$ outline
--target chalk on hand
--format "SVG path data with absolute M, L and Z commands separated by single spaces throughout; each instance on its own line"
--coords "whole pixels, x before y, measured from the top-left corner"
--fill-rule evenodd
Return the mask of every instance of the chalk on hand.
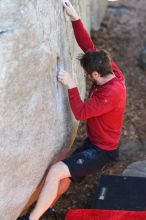
M 67 0 L 62 0 L 63 4 L 64 5 L 69 6 L 69 1 Z
M 62 64 L 59 64 L 57 68 L 57 78 L 58 76 L 59 75 L 64 71 L 64 69 Z
M 63 69 L 64 69 L 62 64 L 58 63 L 57 68 L 58 71 L 63 71 Z
M 68 6 L 70 5 L 66 2 L 64 3 Z

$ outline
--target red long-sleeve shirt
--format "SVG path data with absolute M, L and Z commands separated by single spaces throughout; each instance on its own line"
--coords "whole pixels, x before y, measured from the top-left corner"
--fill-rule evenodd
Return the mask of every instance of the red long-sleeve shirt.
M 84 102 L 82 101 L 77 87 L 68 90 L 69 100 L 72 111 L 75 116 L 76 120 L 87 120 L 87 133 L 89 138 L 92 143 L 101 148 L 105 150 L 113 150 L 117 149 L 120 137 L 125 108 L 126 98 L 126 89 L 124 83 L 124 76 L 122 72 L 113 60 L 112 63 L 112 68 L 114 73 L 116 77 L 112 79 L 103 85 L 99 86 L 93 84 L 90 90 L 88 100 Z M 75 36 L 77 42 L 80 47 L 85 53 L 89 51 L 98 51 L 91 39 L 80 19 L 79 20 L 73 21 L 72 24 Z

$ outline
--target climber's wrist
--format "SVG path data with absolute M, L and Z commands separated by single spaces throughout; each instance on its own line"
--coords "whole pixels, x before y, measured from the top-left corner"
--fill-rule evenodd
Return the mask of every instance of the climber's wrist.
M 74 81 L 70 81 L 68 84 L 68 88 L 71 89 L 77 87 L 77 86 Z
M 71 21 L 75 21 L 80 19 L 81 18 L 77 15 L 78 16 L 70 16 L 71 20 Z

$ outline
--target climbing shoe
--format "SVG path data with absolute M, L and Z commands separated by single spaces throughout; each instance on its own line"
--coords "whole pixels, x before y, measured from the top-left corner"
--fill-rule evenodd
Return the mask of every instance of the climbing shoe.
M 24 215 L 26 216 L 19 217 L 15 220 L 30 220 L 29 217 L 29 215 Z
M 57 213 L 54 208 L 49 208 L 44 214 L 41 218 L 41 219 L 46 220 L 63 220 L 64 219 L 62 215 L 61 217 L 61 214 Z M 29 217 L 29 215 L 24 215 L 26 216 L 18 217 L 17 220 L 30 220 Z

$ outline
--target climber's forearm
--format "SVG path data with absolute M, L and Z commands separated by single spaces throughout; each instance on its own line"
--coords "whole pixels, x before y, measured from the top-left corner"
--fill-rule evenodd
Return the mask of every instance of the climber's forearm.
M 85 53 L 89 51 L 97 51 L 97 49 L 90 36 L 81 20 L 82 19 L 78 19 L 80 20 L 72 21 L 72 24 L 74 32 L 75 37 L 77 42 L 79 46 L 84 52 Z

